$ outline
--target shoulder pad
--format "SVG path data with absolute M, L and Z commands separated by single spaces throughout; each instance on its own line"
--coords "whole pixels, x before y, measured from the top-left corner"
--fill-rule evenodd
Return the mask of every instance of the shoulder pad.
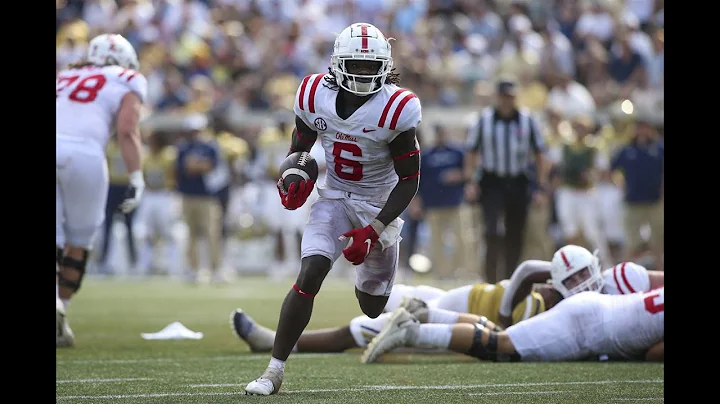
M 401 88 L 396 88 L 386 103 L 379 118 L 378 126 L 394 131 L 403 132 L 418 126 L 422 118 L 421 106 L 418 97 L 411 91 Z

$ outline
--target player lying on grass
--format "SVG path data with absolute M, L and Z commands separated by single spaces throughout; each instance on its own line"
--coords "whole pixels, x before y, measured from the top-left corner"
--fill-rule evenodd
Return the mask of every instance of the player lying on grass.
M 445 349 L 485 360 L 502 361 L 564 361 L 589 359 L 604 355 L 611 359 L 664 361 L 664 287 L 647 292 L 622 295 L 607 295 L 596 291 L 566 292 L 565 298 L 552 309 L 500 331 L 494 323 L 481 318 L 476 324 L 422 324 L 404 307 L 396 308 L 384 329 L 370 342 L 361 359 L 362 363 L 373 363 L 384 354 L 400 347 Z
M 604 294 L 626 294 L 644 292 L 664 286 L 664 271 L 649 271 L 641 265 L 631 262 L 623 262 L 601 272 L 596 270 L 601 268 L 597 258 L 586 249 L 575 245 L 567 245 L 558 250 L 554 255 L 552 262 L 542 261 L 527 261 L 521 265 L 514 271 L 503 295 L 499 310 L 500 325 L 505 329 L 516 322 L 511 316 L 513 308 L 519 302 L 523 301 L 531 293 L 534 284 L 550 281 L 559 294 L 565 295 L 567 288 L 564 283 L 574 276 L 587 277 L 585 283 L 577 286 L 578 290 L 595 289 Z
M 348 349 L 366 347 L 368 342 L 377 335 L 387 322 L 391 315 L 391 311 L 401 306 L 410 309 L 421 322 L 448 324 L 477 322 L 479 315 L 484 314 L 492 321 L 497 323 L 499 317 L 498 308 L 509 280 L 504 280 L 496 284 L 478 283 L 464 286 L 447 291 L 429 286 L 394 285 L 385 308 L 386 312 L 374 319 L 364 315 L 353 318 L 348 325 L 318 330 L 307 330 L 303 332 L 293 350 L 295 352 L 341 352 Z M 233 332 L 241 339 L 248 344 L 252 352 L 266 352 L 272 349 L 276 332 L 258 324 L 246 313 L 241 309 L 236 309 L 231 314 L 230 322 Z M 525 299 L 517 304 L 512 312 L 513 321 L 518 322 L 544 311 L 558 300 L 551 285 L 539 285 L 537 290 L 527 295 Z

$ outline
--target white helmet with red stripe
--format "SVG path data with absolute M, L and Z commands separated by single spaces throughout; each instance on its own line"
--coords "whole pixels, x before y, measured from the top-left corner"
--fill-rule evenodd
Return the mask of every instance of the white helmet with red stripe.
M 566 245 L 558 250 L 554 255 L 551 264 L 551 268 L 552 284 L 565 298 L 584 291 L 600 291 L 604 284 L 601 267 L 597 255 L 580 246 L 574 245 Z
M 118 34 L 101 34 L 92 39 L 89 44 L 87 52 L 88 52 L 87 60 L 92 63 L 99 66 L 110 65 L 117 65 L 129 69 L 137 70 L 139 66 L 138 58 L 135 50 L 128 40 Z
M 391 53 L 391 45 L 379 29 L 368 23 L 354 23 L 343 30 L 336 38 L 331 59 L 331 68 L 338 84 L 344 89 L 354 94 L 363 96 L 373 94 L 380 90 L 392 68 L 393 64 Z M 350 60 L 378 61 L 378 71 L 373 74 L 352 74 L 348 72 L 348 64 Z

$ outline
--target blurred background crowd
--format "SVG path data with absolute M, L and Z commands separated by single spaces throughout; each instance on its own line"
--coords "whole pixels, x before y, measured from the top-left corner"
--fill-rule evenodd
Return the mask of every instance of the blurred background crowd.
M 56 70 L 83 57 L 89 39 L 102 32 L 122 33 L 136 47 L 149 90 L 142 130 L 147 144 L 146 178 L 149 200 L 134 215 L 122 217 L 109 197 L 107 223 L 96 248 L 94 273 L 140 275 L 167 273 L 197 280 L 200 269 L 219 282 L 254 271 L 277 277 L 294 276 L 299 267 L 299 239 L 308 211 L 284 212 L 275 190 L 277 168 L 287 152 L 294 118 L 292 106 L 296 89 L 304 75 L 327 71 L 335 35 L 352 22 L 370 22 L 394 39 L 392 55 L 403 86 L 415 92 L 422 102 L 424 119 L 418 131 L 424 154 L 439 150 L 454 150 L 460 160 L 423 167 L 421 191 L 406 212 L 401 253 L 405 277 L 422 271 L 437 279 L 494 279 L 508 275 L 486 273 L 484 234 L 479 205 L 466 199 L 462 182 L 450 173 L 461 168 L 468 129 L 483 107 L 493 104 L 498 77 L 512 77 L 518 85 L 517 104 L 532 111 L 540 123 L 553 167 L 548 198 L 532 199 L 522 257 L 549 260 L 557 246 L 570 241 L 595 249 L 602 246 L 603 267 L 628 258 L 662 270 L 663 234 L 664 0 L 91 0 L 56 0 Z M 204 173 L 212 177 L 212 192 L 199 199 L 175 172 L 175 162 L 190 138 L 215 143 L 220 151 L 217 162 Z M 112 192 L 119 193 L 127 179 L 118 150 L 111 143 L 108 150 Z M 335 273 L 353 273 L 342 259 Z M 313 154 L 322 163 L 323 151 L 315 147 Z M 438 171 L 445 180 L 432 180 Z

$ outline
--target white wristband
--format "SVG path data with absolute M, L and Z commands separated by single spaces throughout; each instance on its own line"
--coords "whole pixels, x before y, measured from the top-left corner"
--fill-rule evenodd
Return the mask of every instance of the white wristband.
M 386 227 L 383 223 L 376 219 L 371 222 L 370 226 L 374 229 L 378 236 L 380 236 L 383 231 L 384 231 Z
M 134 186 L 139 187 L 143 187 L 145 183 L 144 182 L 143 172 L 140 169 L 129 174 L 129 183 Z

